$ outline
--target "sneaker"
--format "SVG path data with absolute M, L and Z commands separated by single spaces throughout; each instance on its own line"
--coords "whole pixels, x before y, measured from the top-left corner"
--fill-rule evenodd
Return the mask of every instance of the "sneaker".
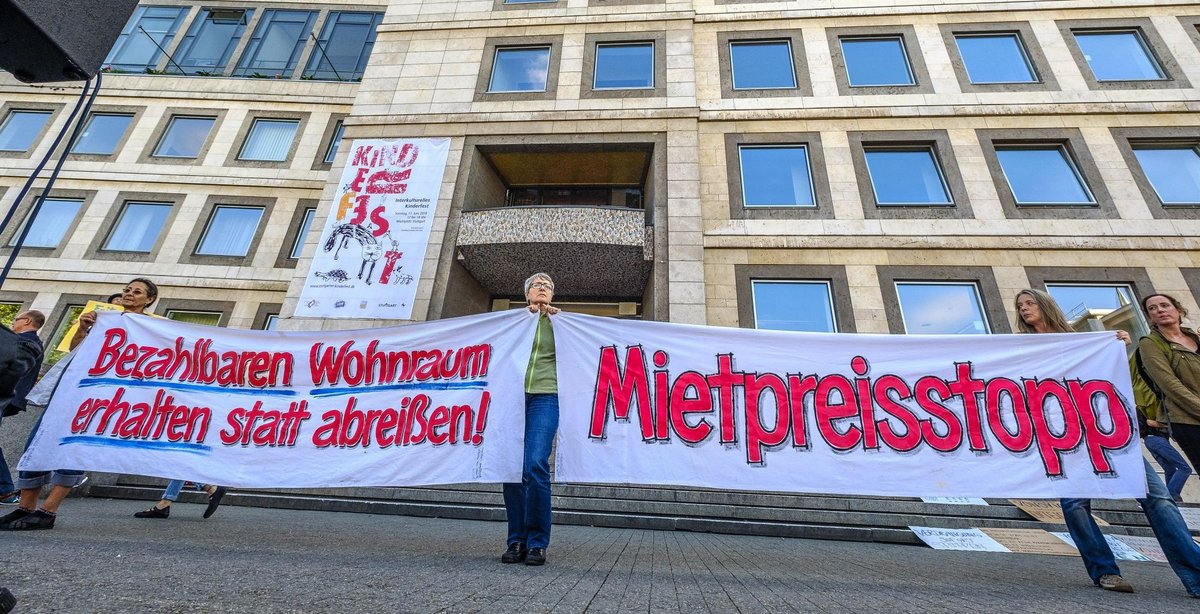
M 165 519 L 169 517 L 170 513 L 170 506 L 160 508 L 156 506 L 147 510 L 135 513 L 134 518 L 153 519 Z
M 507 550 L 503 554 L 501 558 L 502 563 L 509 564 L 522 562 L 526 560 L 527 550 L 524 543 L 518 542 L 514 542 L 508 546 Z
M 1108 574 L 1100 577 L 1097 583 L 1102 589 L 1118 592 L 1129 593 L 1133 593 L 1134 590 L 1131 584 L 1121 576 L 1116 574 Z
M 27 530 L 44 530 L 53 529 L 56 516 L 41 510 L 37 510 L 22 517 L 0 526 L 0 530 L 16 531 Z
M 14 505 L 19 503 L 19 492 L 12 492 L 4 494 L 0 494 L 0 505 Z
M 525 565 L 532 566 L 540 566 L 546 564 L 546 552 L 545 548 L 530 548 L 525 561 Z
M 0 527 L 2 527 L 8 523 L 24 517 L 32 513 L 31 511 L 20 508 L 17 509 L 1 517 L 0 518 Z
M 215 513 L 227 491 L 226 487 L 217 487 L 209 497 L 208 504 L 202 516 L 204 519 L 208 519 Z

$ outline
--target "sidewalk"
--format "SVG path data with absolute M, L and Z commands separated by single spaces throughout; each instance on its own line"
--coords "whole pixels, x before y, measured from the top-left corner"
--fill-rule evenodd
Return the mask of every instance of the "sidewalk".
M 1113 594 L 1091 586 L 1079 559 L 1036 555 L 948 552 L 910 546 L 566 526 L 555 529 L 547 567 L 499 564 L 506 527 L 501 523 L 236 507 L 224 507 L 209 521 L 200 520 L 201 505 L 176 504 L 169 520 L 138 520 L 131 517 L 145 503 L 94 499 L 69 499 L 54 531 L 0 533 L 0 586 L 8 586 L 20 599 L 16 612 L 192 612 L 583 612 L 1124 612 L 1183 611 L 1196 607 L 1165 563 L 1122 563 L 1123 571 L 1139 593 Z

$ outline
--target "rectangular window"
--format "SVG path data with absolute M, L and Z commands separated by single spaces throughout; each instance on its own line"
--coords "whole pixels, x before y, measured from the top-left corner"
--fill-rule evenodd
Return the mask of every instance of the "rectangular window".
M 238 156 L 238 160 L 282 162 L 287 160 L 299 124 L 298 120 L 255 119 Z
M 777 206 L 793 206 L 814 207 L 816 203 L 809 164 L 807 147 L 803 145 L 781 146 L 738 146 L 742 180 L 743 202 L 746 207 Z
M 37 217 L 33 221 L 23 246 L 41 248 L 57 248 L 80 211 L 83 201 L 76 199 L 64 199 L 46 198 L 38 211 Z M 21 231 L 19 228 L 9 241 L 10 246 L 15 245 Z
M 260 207 L 220 205 L 215 207 L 195 252 L 196 255 L 224 256 L 246 256 L 259 226 L 264 209 Z
M 222 74 L 230 60 L 233 52 L 240 41 L 253 14 L 253 9 L 219 8 L 202 8 L 175 55 L 179 65 L 168 64 L 168 72 L 177 72 L 181 69 L 187 74 L 214 75 Z
M 832 302 L 832 295 L 829 282 L 821 281 L 782 281 L 752 280 L 752 289 L 755 323 L 755 328 L 761 329 L 814 332 L 837 332 L 837 325 Z
M 1054 144 L 1046 146 L 1008 146 L 995 148 L 997 157 L 1015 201 L 1022 205 L 1057 204 L 1091 204 L 1095 201 L 1073 159 L 1062 145 Z
M 848 76 L 849 85 L 853 87 L 904 86 L 917 84 L 911 69 L 902 37 L 859 38 L 842 38 L 840 42 Z
M 956 34 L 954 37 L 965 68 L 971 83 L 976 84 L 1011 83 L 1034 83 L 1038 80 L 1019 34 L 1015 33 L 987 34 Z
M 0 127 L 0 151 L 24 152 L 29 150 L 51 116 L 51 112 L 47 111 L 19 110 L 11 110 Z
M 594 89 L 645 89 L 654 87 L 654 45 L 651 41 L 644 43 L 630 43 L 598 44 L 596 49 Z
M 988 334 L 990 330 L 977 284 L 968 282 L 895 282 L 905 334 Z
M 313 11 L 268 9 L 263 14 L 235 72 L 236 76 L 269 77 L 281 76 L 286 78 L 291 76 L 298 62 L 299 57 L 312 30 L 317 13 Z
M 495 56 L 488 91 L 492 93 L 513 92 L 537 92 L 546 90 L 551 49 L 548 45 L 537 47 L 518 47 L 496 48 Z
M 103 247 L 102 251 L 120 251 L 150 253 L 153 249 L 171 212 L 172 204 L 166 203 L 127 202 Z
M 295 238 L 289 254 L 289 258 L 294 259 L 298 259 L 302 253 L 305 240 L 310 230 L 315 214 L 316 208 L 306 208 L 302 218 Z
M 276 327 L 280 318 L 278 314 L 269 314 L 266 318 L 262 330 L 276 330 Z
M 133 119 L 133 114 L 92 114 L 86 126 L 72 149 L 72 153 L 81 154 L 112 155 L 120 142 Z
M 1149 328 L 1143 316 L 1135 294 L 1130 286 L 1125 284 L 1048 284 L 1046 290 L 1055 300 L 1066 316 L 1069 324 L 1074 330 L 1081 332 L 1107 330 L 1125 330 L 1134 340 L 1149 334 Z
M 376 30 L 383 17 L 383 13 L 349 12 L 335 12 L 329 14 L 303 75 L 307 78 L 347 81 L 356 81 L 361 79 L 376 38 Z
M 1161 80 L 1167 78 L 1156 58 L 1154 57 L 1139 29 L 1121 31 L 1073 31 L 1074 37 L 1097 81 L 1118 81 Z
M 1143 172 L 1160 200 L 1164 204 L 1200 204 L 1200 148 L 1194 144 L 1168 145 L 1138 144 L 1133 147 L 1133 152 Z
M 337 123 L 328 145 L 324 159 L 324 163 L 331 164 L 336 157 L 338 150 L 344 131 L 344 123 L 340 119 Z
M 164 55 L 164 50 L 168 48 L 189 9 L 188 7 L 142 6 L 136 9 L 120 35 L 105 61 L 103 66 L 118 70 L 139 72 L 155 68 Z
M 154 151 L 153 157 L 194 158 L 198 157 L 208 139 L 209 134 L 216 121 L 216 117 L 198 117 L 176 116 L 171 118 L 169 124 Z
M 186 323 L 211 326 L 219 326 L 221 321 L 222 313 L 218 312 L 213 312 L 193 310 L 171 309 L 165 315 L 166 318 Z
M 869 176 L 874 191 L 876 204 L 881 205 L 952 205 L 953 201 L 943 176 L 934 148 L 927 147 L 863 147 Z
M 754 41 L 730 43 L 733 89 L 783 89 L 796 88 L 797 84 L 790 41 Z

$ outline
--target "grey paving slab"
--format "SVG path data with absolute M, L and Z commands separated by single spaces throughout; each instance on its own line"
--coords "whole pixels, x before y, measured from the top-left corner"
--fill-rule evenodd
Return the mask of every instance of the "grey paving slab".
M 1128 596 L 1092 588 L 1077 558 L 1033 555 L 946 552 L 902 545 L 569 526 L 555 527 L 549 565 L 540 568 L 499 564 L 505 530 L 504 523 L 225 506 L 210 521 L 201 520 L 199 505 L 177 504 L 169 520 L 138 520 L 131 517 L 145 502 L 72 498 L 52 532 L 0 533 L 0 586 L 8 586 L 20 599 L 18 612 L 535 612 L 1123 612 L 1195 611 L 1200 603 L 1188 597 L 1165 563 L 1124 563 L 1122 568 L 1139 592 Z

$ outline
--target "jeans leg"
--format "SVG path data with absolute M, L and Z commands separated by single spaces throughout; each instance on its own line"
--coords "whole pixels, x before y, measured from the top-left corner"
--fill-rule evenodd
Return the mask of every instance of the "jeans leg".
M 184 480 L 171 480 L 167 485 L 161 497 L 164 500 L 170 501 L 172 502 L 177 501 L 179 495 L 184 485 Z
M 557 430 L 559 415 L 558 394 L 533 394 L 526 396 L 526 421 L 523 478 L 526 500 L 526 517 L 525 521 L 528 548 L 546 548 L 549 544 L 552 521 L 550 473 L 549 457 Z
M 1091 515 L 1090 499 L 1062 499 L 1060 502 L 1068 530 L 1082 558 L 1089 576 L 1095 584 L 1102 575 L 1121 574 L 1113 554 L 1098 526 Z
M 1146 497 L 1138 500 L 1170 565 L 1190 595 L 1200 596 L 1200 547 L 1194 542 L 1183 518 L 1164 484 L 1147 461 L 1145 465 L 1146 477 L 1149 491 Z
M 1144 443 L 1151 454 L 1163 469 L 1165 474 L 1164 478 L 1169 492 L 1174 500 L 1179 500 L 1181 491 L 1192 472 L 1191 468 L 1186 461 L 1164 436 L 1153 435 L 1147 435 Z
M 506 541 L 506 546 L 515 543 L 524 543 L 528 541 L 525 529 L 525 489 L 522 483 L 504 483 L 503 492 L 508 530 L 508 535 Z

